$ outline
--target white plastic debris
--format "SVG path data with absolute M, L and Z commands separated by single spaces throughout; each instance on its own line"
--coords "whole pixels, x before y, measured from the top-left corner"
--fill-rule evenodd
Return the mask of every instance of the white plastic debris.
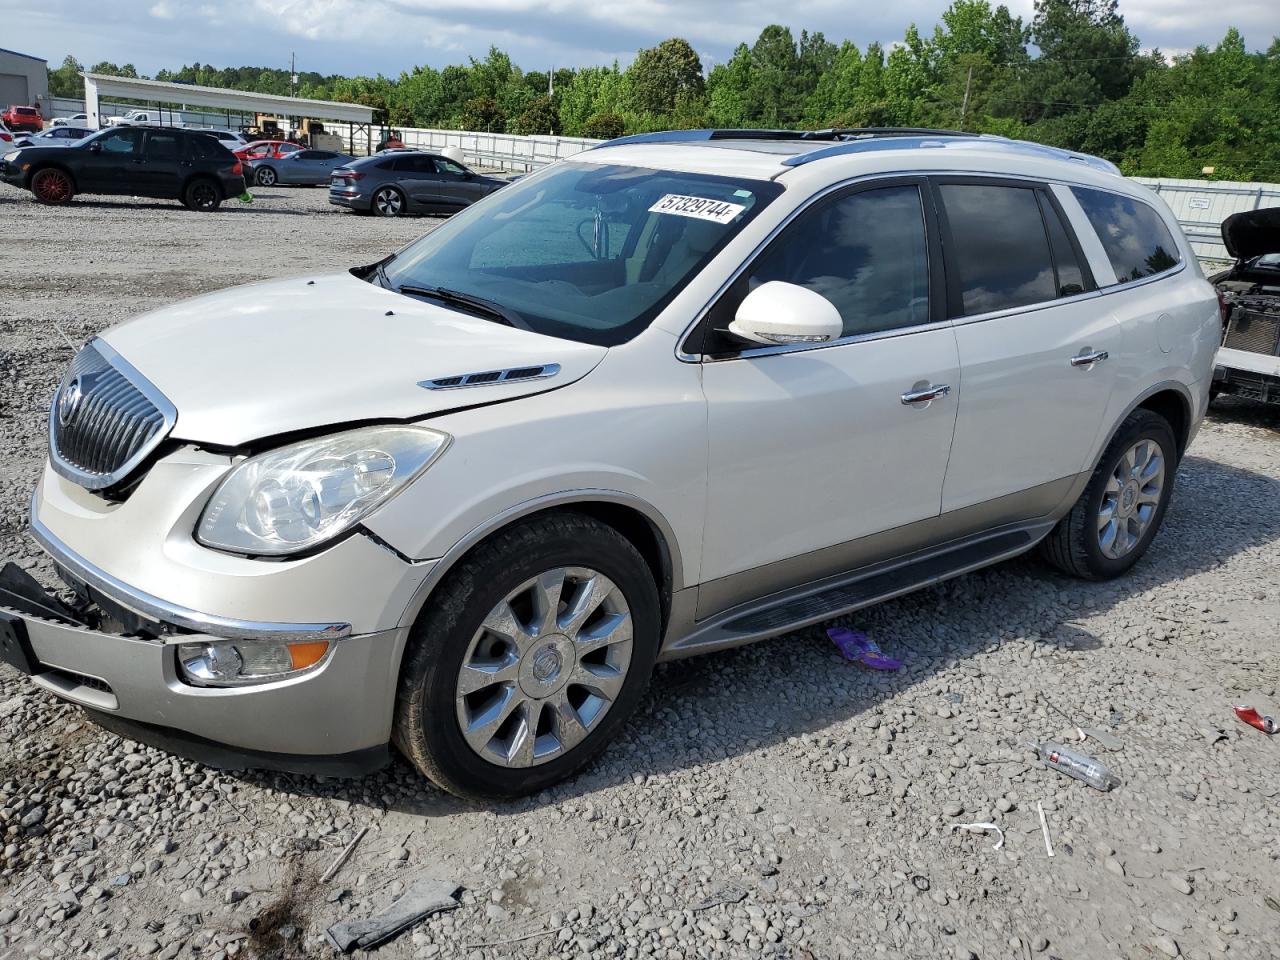
M 955 824 L 951 825 L 952 831 L 959 830 L 964 830 L 968 832 L 977 833 L 994 832 L 998 834 L 998 840 L 992 849 L 997 851 L 1001 849 L 1005 841 L 1003 830 L 997 824 L 991 823 L 968 823 L 964 824 Z
M 1038 801 L 1037 808 L 1042 829 L 1043 837 L 1048 857 L 1054 857 L 1054 852 L 1050 838 L 1049 830 L 1042 803 Z

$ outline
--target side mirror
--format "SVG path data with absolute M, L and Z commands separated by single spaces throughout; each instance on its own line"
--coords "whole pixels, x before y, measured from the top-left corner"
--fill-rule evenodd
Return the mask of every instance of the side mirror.
M 805 287 L 782 281 L 769 281 L 751 291 L 740 304 L 728 329 L 731 334 L 750 342 L 769 345 L 824 343 L 839 339 L 843 333 L 843 321 L 836 307 L 823 296 Z

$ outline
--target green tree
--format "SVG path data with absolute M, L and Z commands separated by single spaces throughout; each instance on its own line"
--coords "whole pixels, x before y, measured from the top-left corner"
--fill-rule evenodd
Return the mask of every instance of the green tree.
M 74 57 L 68 54 L 59 67 L 49 71 L 49 92 L 52 97 L 69 98 L 78 98 L 83 96 L 83 81 L 81 75 L 84 66 Z
M 629 85 L 628 107 L 637 113 L 668 114 L 675 112 L 679 103 L 702 97 L 704 93 L 704 83 L 700 58 L 687 41 L 679 38 L 672 38 L 663 41 L 655 47 L 642 49 L 626 72 Z
M 509 132 L 521 135 L 545 135 L 559 132 L 559 115 L 554 101 L 549 96 L 543 96 L 534 100 L 509 126 Z

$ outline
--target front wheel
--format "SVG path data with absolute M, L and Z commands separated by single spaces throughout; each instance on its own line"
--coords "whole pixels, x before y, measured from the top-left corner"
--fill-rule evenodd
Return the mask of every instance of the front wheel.
M 1171 496 L 1178 457 L 1176 441 L 1170 424 L 1155 412 L 1139 408 L 1125 420 L 1104 453 L 1080 499 L 1041 544 L 1041 554 L 1059 570 L 1084 579 L 1109 579 L 1127 572 L 1144 555 L 1161 524 Z
M 659 597 L 650 570 L 633 545 L 613 528 L 577 513 L 557 513 L 518 524 L 486 541 L 449 573 L 411 634 L 401 673 L 394 731 L 396 745 L 420 771 L 449 792 L 468 798 L 506 798 L 537 792 L 572 774 L 600 752 L 638 705 L 657 655 L 660 627 Z
M 257 170 L 255 177 L 256 183 L 260 186 L 269 187 L 274 186 L 277 182 L 277 175 L 273 168 L 269 167 L 262 167 Z
M 74 185 L 69 174 L 60 169 L 48 168 L 37 172 L 32 178 L 30 186 L 34 197 L 41 203 L 51 205 L 63 204 L 71 200 L 75 192 Z

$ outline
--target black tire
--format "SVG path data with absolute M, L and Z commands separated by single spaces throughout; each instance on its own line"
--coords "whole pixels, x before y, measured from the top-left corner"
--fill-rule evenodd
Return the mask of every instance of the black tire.
M 1042 557 L 1062 572 L 1082 579 L 1103 580 L 1123 575 L 1142 558 L 1160 528 L 1172 494 L 1179 456 L 1173 429 L 1162 416 L 1140 407 L 1127 417 L 1104 452 L 1085 489 L 1071 510 L 1038 546 Z M 1103 551 L 1098 522 L 1109 480 L 1123 455 L 1144 439 L 1156 443 L 1164 460 L 1164 480 L 1152 518 L 1134 545 L 1119 557 L 1108 556 Z
M 181 199 L 184 206 L 191 210 L 199 212 L 212 212 L 218 209 L 223 199 L 222 192 L 216 182 L 206 177 L 200 177 L 193 180 L 187 184 L 183 191 Z
M 451 570 L 412 629 L 401 667 L 393 734 L 394 743 L 419 771 L 448 792 L 464 798 L 483 799 L 509 798 L 537 792 L 571 775 L 596 756 L 635 710 L 647 686 L 658 651 L 661 619 L 658 593 L 649 568 L 634 546 L 614 529 L 582 514 L 563 510 L 520 522 L 485 541 Z M 471 643 L 489 612 L 523 582 L 556 567 L 589 567 L 609 578 L 624 596 L 632 618 L 631 659 L 618 694 L 584 739 L 559 756 L 533 766 L 509 767 L 484 759 L 464 738 L 456 704 L 458 676 Z
M 31 177 L 30 186 L 33 195 L 38 202 L 48 205 L 60 205 L 68 202 L 75 196 L 75 182 L 67 172 L 57 167 L 47 167 L 38 171 Z
M 257 169 L 255 173 L 255 182 L 257 186 L 271 187 L 277 185 L 278 181 L 278 176 L 272 167 L 268 166 L 262 166 Z
M 378 216 L 389 217 L 403 216 L 407 209 L 407 201 L 403 193 L 395 187 L 384 186 L 376 190 L 371 199 L 370 211 Z

